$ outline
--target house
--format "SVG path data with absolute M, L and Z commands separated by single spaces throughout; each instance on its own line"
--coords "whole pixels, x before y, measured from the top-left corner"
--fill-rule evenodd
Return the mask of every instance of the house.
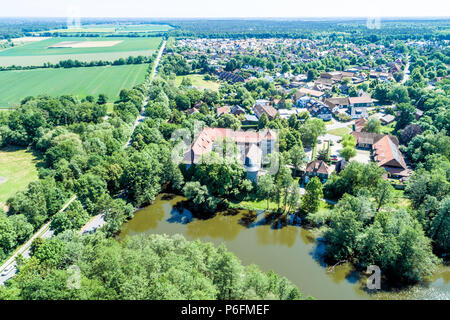
M 308 183 L 311 178 L 315 176 L 316 176 L 323 181 L 328 179 L 332 172 L 331 168 L 324 161 L 320 160 L 315 160 L 310 162 L 309 162 L 306 167 L 305 174 L 305 183 Z
M 333 98 L 328 98 L 324 100 L 324 103 L 328 106 L 332 108 L 338 107 L 339 109 L 342 108 L 346 108 L 350 106 L 350 102 L 348 97 L 335 97 Z
M 216 110 L 217 117 L 218 116 L 220 116 L 224 114 L 228 114 L 230 109 L 230 107 L 228 106 L 224 106 L 222 107 L 218 107 Z
M 244 115 L 244 120 L 242 122 L 243 125 L 254 125 L 258 123 L 258 118 L 254 115 Z
M 308 103 L 310 103 L 315 100 L 310 97 L 306 95 L 303 96 L 297 99 L 296 104 L 297 106 L 301 108 L 306 107 Z
M 372 107 L 373 105 L 373 101 L 374 101 L 369 94 L 363 94 L 360 96 L 354 97 L 350 97 L 349 100 L 349 105 L 355 107 Z
M 367 149 L 371 149 L 373 145 L 385 136 L 386 135 L 368 132 L 355 132 L 355 131 L 351 133 L 356 139 L 356 146 L 360 148 Z M 389 136 L 392 142 L 393 141 L 398 147 L 399 143 L 398 138 L 394 136 Z
M 365 107 L 356 107 L 352 106 L 347 110 L 349 115 L 353 119 L 368 118 L 368 113 Z
M 297 114 L 297 110 L 295 109 L 279 109 L 278 112 L 279 113 L 281 118 L 284 119 L 289 119 L 292 115 L 296 115 Z
M 392 140 L 390 136 L 385 135 L 374 144 L 373 143 L 372 149 L 373 159 L 377 162 L 378 166 L 384 168 L 391 177 L 399 179 L 409 176 L 410 173 L 405 162 L 401 152 L 400 151 L 397 144 Z
M 308 107 L 308 112 L 312 115 L 310 116 L 316 117 L 325 121 L 328 121 L 332 119 L 333 114 L 329 107 L 326 106 L 320 103 L 317 104 L 309 108 Z
M 301 97 L 307 95 L 315 98 L 319 98 L 323 96 L 324 94 L 325 93 L 321 91 L 304 88 L 300 88 L 295 94 L 295 96 L 296 100 Z
M 387 125 L 393 123 L 395 119 L 394 115 L 386 114 L 384 115 L 380 118 L 380 120 L 383 125 Z
M 277 113 L 277 111 L 276 109 L 269 105 L 262 105 L 258 104 L 254 106 L 253 110 L 258 119 L 262 116 L 263 113 L 265 113 L 269 119 L 269 120 L 273 120 L 275 117 Z
M 360 118 L 356 120 L 354 126 L 354 131 L 357 132 L 361 132 L 365 125 L 368 122 L 367 118 Z
M 244 115 L 245 114 L 245 110 L 241 107 L 237 105 L 236 105 L 231 108 L 230 113 L 236 116 L 240 115 Z
M 194 108 L 191 108 L 184 111 L 190 115 L 195 114 L 193 113 L 197 113 L 199 112 L 197 108 L 196 107 L 192 107 Z
M 418 120 L 423 116 L 424 112 L 422 110 L 418 109 L 416 109 L 415 112 L 415 119 Z
M 408 177 L 411 173 L 406 164 L 402 154 L 399 148 L 399 143 L 398 138 L 394 136 L 365 132 L 352 132 L 351 134 L 357 139 L 357 147 L 362 148 L 371 149 L 373 160 L 376 162 L 378 166 L 386 170 L 390 177 L 398 179 Z
M 231 140 L 235 142 L 237 147 L 237 152 L 236 156 L 244 165 L 247 171 L 248 178 L 253 179 L 257 176 L 263 159 L 272 153 L 277 137 L 275 132 L 271 130 L 263 130 L 258 132 L 254 131 L 237 131 L 227 128 L 214 128 L 206 127 L 199 133 L 190 147 L 184 154 L 183 163 L 188 167 L 202 162 L 204 156 L 214 151 L 219 152 L 217 142 L 223 141 L 223 139 Z
M 239 82 L 243 82 L 245 81 L 243 77 L 234 73 L 225 71 L 218 71 L 217 75 L 220 80 L 229 81 L 233 83 Z

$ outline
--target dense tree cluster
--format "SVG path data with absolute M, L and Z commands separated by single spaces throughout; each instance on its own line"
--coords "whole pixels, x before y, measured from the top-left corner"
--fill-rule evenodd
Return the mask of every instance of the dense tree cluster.
M 271 272 L 264 273 L 255 265 L 243 266 L 238 258 L 222 246 L 216 248 L 212 244 L 198 241 L 190 242 L 179 236 L 170 237 L 162 235 L 140 236 L 125 239 L 119 242 L 113 239 L 107 239 L 100 231 L 94 235 L 82 236 L 70 231 L 63 233 L 56 237 L 39 244 L 32 257 L 19 265 L 19 274 L 9 282 L 8 287 L 0 287 L 0 299 L 51 300 L 81 299 L 94 300 L 152 300 L 211 299 L 230 300 L 252 299 L 295 300 L 304 298 L 298 289 L 285 278 Z M 69 289 L 67 284 L 72 282 L 75 272 L 79 275 L 79 289 Z

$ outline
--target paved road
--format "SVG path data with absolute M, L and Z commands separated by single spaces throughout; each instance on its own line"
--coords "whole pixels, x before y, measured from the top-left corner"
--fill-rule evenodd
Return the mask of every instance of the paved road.
M 0 267 L 0 285 L 4 284 L 4 282 L 13 277 L 17 271 L 15 258 L 20 254 L 26 258 L 30 257 L 30 248 L 32 243 L 36 238 L 40 237 L 46 239 L 52 237 L 53 232 L 50 228 L 51 220 L 43 226 L 24 244 Z M 63 212 L 77 197 L 75 194 L 61 209 L 59 212 Z
M 104 219 L 104 214 L 100 214 L 96 216 L 95 216 L 85 225 L 81 228 L 80 232 L 81 234 L 85 234 L 94 232 L 101 227 L 106 224 L 106 221 Z
M 136 128 L 139 124 L 145 120 L 145 113 L 146 107 L 149 101 L 149 99 L 148 94 L 144 100 L 141 113 L 140 113 L 135 122 L 133 127 L 132 134 L 131 134 L 129 139 L 125 145 L 125 147 L 127 147 L 131 145 L 132 141 L 132 136 Z M 154 64 L 153 69 L 149 83 L 148 89 L 150 88 L 154 78 L 156 76 L 158 69 L 159 64 L 164 50 L 165 49 L 166 41 L 164 41 L 160 49 L 157 57 Z

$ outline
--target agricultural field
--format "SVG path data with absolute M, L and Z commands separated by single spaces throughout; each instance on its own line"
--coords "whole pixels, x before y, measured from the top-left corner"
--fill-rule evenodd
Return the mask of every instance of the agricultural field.
M 39 69 L 19 71 L 4 71 L 0 72 L 0 106 L 12 106 L 18 103 L 25 97 L 46 94 L 56 96 L 65 94 L 76 95 L 81 98 L 87 95 L 96 95 L 103 93 L 107 95 L 110 101 L 117 99 L 120 92 L 124 88 L 129 89 L 138 84 L 144 81 L 147 72 L 150 64 L 140 64 L 138 65 L 131 65 L 96 67 L 73 68 L 67 69 Z
M 209 80 L 205 80 L 203 79 L 204 75 L 198 74 L 192 74 L 194 75 L 181 76 L 177 76 L 175 80 L 176 85 L 179 86 L 181 85 L 183 78 L 189 78 L 191 81 L 193 86 L 200 90 L 207 89 L 218 91 L 220 86 L 220 82 Z
M 38 179 L 38 174 L 36 166 L 39 160 L 33 153 L 27 150 L 10 147 L 6 149 L 0 149 L 0 208 L 2 208 L 7 199 L 13 195 L 18 191 L 22 190 L 31 182 Z
M 93 61 L 104 60 L 111 61 L 130 56 L 150 56 L 157 50 L 161 43 L 162 39 L 158 37 L 129 38 L 125 37 L 98 37 L 94 38 L 90 37 L 54 37 L 34 42 L 29 42 L 23 45 L 5 49 L 0 51 L 0 66 L 6 67 L 11 65 L 30 66 L 38 66 L 42 65 L 46 62 L 56 63 L 62 60 L 70 59 L 84 61 Z
M 159 32 L 165 32 L 174 28 L 169 25 L 153 24 L 134 24 L 136 25 L 128 24 L 89 24 L 87 25 L 83 25 L 78 28 L 62 29 L 58 29 L 47 31 L 45 33 L 102 33 L 106 34 L 121 33 L 136 33 Z

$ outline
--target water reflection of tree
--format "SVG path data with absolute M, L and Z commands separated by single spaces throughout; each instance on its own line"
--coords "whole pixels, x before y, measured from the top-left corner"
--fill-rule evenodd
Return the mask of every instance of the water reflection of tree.
M 190 237 L 198 237 L 202 238 L 206 237 L 210 237 L 214 239 L 221 239 L 229 241 L 234 240 L 238 236 L 240 232 L 245 230 L 245 227 L 238 223 L 242 216 L 241 214 L 235 215 L 218 214 L 215 216 L 207 220 L 195 220 L 187 225 L 187 229 L 186 234 Z
M 295 243 L 297 239 L 299 231 L 297 227 L 290 226 L 280 229 L 274 229 L 267 225 L 265 226 L 260 226 L 255 228 L 255 230 L 257 237 L 258 244 L 263 245 L 283 245 L 288 247 L 292 247 Z

